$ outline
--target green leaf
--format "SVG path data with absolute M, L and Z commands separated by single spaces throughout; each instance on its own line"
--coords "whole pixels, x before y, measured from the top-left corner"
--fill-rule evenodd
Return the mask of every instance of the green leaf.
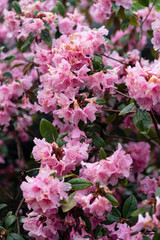
M 11 216 L 7 216 L 5 219 L 5 228 L 7 228 L 12 225 L 15 221 L 16 220 L 16 216 L 14 215 L 9 215 Z
M 46 22 L 44 22 L 44 26 L 46 30 L 51 30 L 52 29 L 50 25 Z
M 140 213 L 141 214 L 144 216 L 146 212 L 146 208 L 147 209 L 144 205 L 144 207 L 142 207 L 138 209 L 133 212 L 132 212 L 131 216 L 133 217 L 137 217 Z
M 118 13 L 119 9 L 120 11 L 120 6 L 117 6 L 114 1 L 112 4 L 112 10 L 116 13 Z
M 68 178 L 76 178 L 78 176 L 75 174 L 69 174 L 62 176 L 58 177 L 59 181 L 60 180 Z M 49 175 L 52 176 L 52 175 L 53 174 Z
M 36 10 L 35 9 L 33 13 L 34 17 L 37 17 L 37 15 L 39 12 L 37 9 Z
M 68 184 L 69 182 L 72 186 L 72 189 L 75 190 L 80 190 L 85 189 L 93 185 L 89 180 L 81 178 L 74 178 L 68 181 Z
M 7 235 L 7 240 L 24 240 L 24 238 L 19 235 L 15 233 L 11 233 Z
M 5 72 L 3 73 L 3 77 L 4 77 L 8 78 L 13 79 L 13 77 L 11 73 L 9 72 Z
M 63 212 L 67 212 L 74 208 L 77 204 L 76 199 L 75 201 L 74 197 L 76 193 L 77 192 L 74 192 L 70 194 L 68 200 L 68 202 L 64 205 L 62 206 L 62 210 Z
M 148 7 L 149 5 L 149 0 L 138 0 L 138 3 L 142 5 L 143 6 Z
M 159 240 L 160 238 L 160 233 L 157 233 L 157 231 L 152 239 L 153 240 Z
M 130 9 L 125 9 L 124 12 L 126 16 L 130 18 L 133 14 L 132 10 Z
M 121 28 L 123 32 L 128 28 L 130 21 L 130 19 L 128 18 L 124 18 L 121 25 Z
M 45 138 L 47 142 L 52 143 L 54 139 L 56 140 L 58 136 L 58 134 L 57 130 L 53 125 L 52 123 L 47 120 L 43 118 L 42 117 L 40 124 L 40 132 L 42 136 L 43 137 Z
M 4 45 L 3 47 L 2 45 L 0 48 L 0 53 L 5 49 Z
M 116 198 L 112 195 L 108 193 L 105 193 L 104 196 L 105 197 L 111 202 L 112 206 L 118 206 L 119 204 L 119 203 Z
M 13 1 L 12 3 L 12 7 L 13 7 L 17 14 L 21 14 L 22 13 L 21 8 L 18 2 L 17 1 Z
M 96 100 L 96 104 L 100 105 L 104 105 L 106 102 L 107 101 L 103 98 L 98 97 Z
M 132 111 L 135 107 L 134 101 L 133 103 L 132 103 L 128 105 L 124 108 L 122 110 L 119 114 L 119 115 L 123 115 L 128 113 Z
M 104 70 L 108 69 L 113 70 L 115 68 L 111 67 L 113 66 L 107 65 L 102 69 Z
M 91 223 L 90 218 L 85 215 L 82 214 L 81 217 L 83 221 L 85 221 L 86 226 L 85 229 L 88 233 L 91 233 L 92 228 L 92 224 Z
M 109 225 L 119 220 L 121 218 L 119 216 L 115 216 L 115 215 L 109 213 L 108 215 L 107 213 L 107 220 L 106 218 L 107 222 L 105 223 L 104 221 L 105 224 Z
M 65 8 L 62 2 L 61 1 L 57 1 L 56 4 L 57 9 L 60 14 L 60 15 L 64 17 L 65 15 Z
M 7 204 L 0 204 L 0 210 L 1 210 L 7 206 Z
M 56 140 L 56 142 L 60 148 L 65 144 L 67 143 L 61 138 L 63 138 L 68 135 L 68 132 L 67 132 L 65 133 L 60 134 Z
M 147 112 L 143 111 L 139 108 L 138 108 L 135 115 L 134 114 L 133 121 L 135 126 L 139 131 L 141 133 L 145 135 L 147 135 L 152 125 L 152 119 L 151 117 Z
M 156 191 L 155 197 L 156 196 L 160 197 L 160 187 L 158 187 L 158 189 Z
M 113 114 L 112 114 L 107 117 L 106 118 L 105 123 L 108 124 L 112 123 L 117 117 L 117 114 L 115 113 Z
M 105 144 L 104 140 L 100 137 L 96 135 L 93 135 L 92 137 L 92 141 L 95 146 L 100 147 L 104 147 L 105 145 Z
M 96 229 L 93 230 L 93 232 L 95 236 L 95 238 L 99 238 L 102 237 L 103 234 L 102 231 L 103 226 L 102 225 L 98 225 L 96 228 Z
M 102 65 L 103 61 L 102 60 L 102 56 L 98 55 L 94 55 L 92 62 L 92 64 L 95 72 L 96 70 L 96 72 L 102 70 Z
M 48 30 L 41 30 L 41 38 L 51 49 L 52 45 L 52 38 Z
M 3 60 L 7 63 L 8 64 L 9 64 L 17 57 L 15 55 L 11 55 L 7 57 Z
M 130 35 L 128 34 L 126 34 L 122 36 L 120 40 L 120 41 L 122 44 L 127 43 L 125 42 L 129 39 Z
M 56 142 L 60 148 L 66 143 L 64 140 L 62 140 L 58 135 L 58 139 L 57 137 Z
M 132 212 L 134 212 L 137 208 L 137 200 L 132 194 L 125 202 L 123 206 L 123 217 L 127 219 L 128 218 L 131 216 Z
M 103 148 L 101 146 L 100 151 L 100 158 L 102 159 L 106 159 L 107 157 L 107 155 Z
M 148 236 L 144 236 L 143 234 L 143 240 L 151 240 Z

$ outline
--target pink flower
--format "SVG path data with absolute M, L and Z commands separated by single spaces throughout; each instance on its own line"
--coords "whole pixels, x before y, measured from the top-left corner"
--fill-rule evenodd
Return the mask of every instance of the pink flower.
M 32 154 L 33 152 L 33 155 L 36 161 L 43 160 L 51 157 L 51 154 L 53 150 L 52 151 L 52 146 L 51 144 L 46 142 L 44 138 L 41 140 L 36 138 L 35 137 L 34 142 L 36 145 L 33 149 Z
M 139 213 L 138 218 L 138 222 L 132 227 L 132 231 L 134 232 L 138 232 L 142 230 L 143 229 L 151 231 L 154 227 L 151 216 L 150 216 L 148 212 L 146 212 L 146 216 L 144 218 L 141 213 L 140 215 Z
M 133 162 L 132 167 L 133 165 L 133 173 L 138 172 L 142 172 L 147 166 L 150 159 L 150 145 L 148 143 L 144 142 L 136 142 L 138 143 L 132 142 L 127 143 L 129 144 L 125 144 L 126 149 L 127 147 L 128 154 L 129 152 L 132 158 Z
M 69 183 L 65 183 L 57 178 L 53 178 L 50 174 L 53 173 L 47 167 L 42 169 L 41 169 L 40 173 L 34 178 L 35 177 L 26 177 L 27 182 L 23 182 L 21 186 L 22 192 L 23 190 L 23 195 L 27 204 L 28 204 L 30 208 L 32 208 L 35 212 L 39 214 L 44 213 L 48 216 L 52 215 L 53 213 L 57 213 L 59 207 L 61 206 L 60 202 L 64 197 L 67 201 L 68 199 L 68 195 L 69 194 L 65 193 L 71 189 L 71 185 Z
M 118 181 L 118 178 L 123 179 L 121 178 L 128 177 L 129 177 L 130 173 L 130 169 L 132 162 L 130 155 L 125 153 L 125 152 L 119 143 L 117 150 L 109 157 L 104 160 L 100 160 L 99 162 L 93 163 L 83 163 L 83 167 L 80 172 L 82 177 L 84 177 L 95 183 L 99 182 L 103 185 L 105 185 L 109 183 L 113 185 L 116 185 Z
M 139 190 L 145 194 L 147 194 L 147 198 L 150 198 L 154 196 L 156 191 L 158 187 L 158 183 L 156 179 L 154 178 L 152 179 L 147 176 L 146 178 L 141 181 Z

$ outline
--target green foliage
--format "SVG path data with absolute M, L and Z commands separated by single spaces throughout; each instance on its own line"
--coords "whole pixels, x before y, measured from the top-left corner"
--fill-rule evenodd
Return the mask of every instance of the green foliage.
M 92 186 L 92 184 L 89 180 L 81 178 L 74 178 L 68 181 L 68 183 L 70 183 L 72 187 L 73 190 L 80 190 L 85 189 L 91 186 Z
M 74 192 L 70 194 L 68 200 L 68 202 L 62 206 L 62 210 L 63 212 L 67 212 L 74 208 L 77 204 L 76 200 L 74 198 L 76 192 Z
M 49 48 L 53 47 L 52 46 L 52 38 L 48 30 L 44 29 L 46 30 L 41 30 L 41 39 L 46 43 L 44 44 L 48 45 Z
M 12 3 L 12 7 L 13 7 L 17 14 L 21 14 L 22 12 L 21 8 L 18 2 L 17 1 L 13 1 Z
M 143 6 L 148 7 L 149 5 L 149 0 L 138 0 L 137 2 Z
M 57 1 L 56 4 L 57 9 L 60 14 L 60 15 L 64 17 L 65 15 L 65 8 L 62 2 L 61 1 Z
M 106 159 L 107 157 L 107 155 L 103 148 L 101 146 L 100 151 L 100 158 L 102 159 Z
M 47 120 L 43 118 L 42 117 L 40 124 L 40 132 L 42 136 L 43 137 L 45 138 L 47 142 L 51 143 L 58 138 L 58 134 L 57 130 L 53 125 L 52 123 Z
M 119 114 L 119 115 L 123 115 L 128 113 L 132 111 L 135 107 L 136 107 L 134 103 L 135 102 L 131 103 L 124 108 L 122 110 Z
M 119 203 L 116 198 L 112 195 L 108 193 L 105 193 L 104 196 L 111 202 L 112 206 L 118 206 L 119 204 Z
M 137 200 L 132 194 L 125 202 L 123 206 L 123 210 L 122 208 L 123 213 L 123 217 L 126 218 L 126 219 L 130 217 L 133 212 L 137 209 Z
M 145 111 L 143 111 L 139 108 L 138 108 L 135 115 L 134 114 L 133 121 L 135 126 L 139 131 L 141 133 L 145 135 L 147 135 L 152 125 L 152 119 L 150 115 Z
M 104 147 L 105 146 L 105 142 L 104 141 L 100 136 L 94 135 L 92 137 L 92 141 L 95 146 L 100 147 Z

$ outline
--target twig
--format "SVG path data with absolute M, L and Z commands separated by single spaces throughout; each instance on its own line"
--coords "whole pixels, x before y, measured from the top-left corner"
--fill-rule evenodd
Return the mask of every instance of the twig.
M 15 215 L 17 218 L 17 232 L 20 236 L 20 228 L 18 214 L 20 209 L 24 201 L 24 199 L 23 197 L 19 204 L 15 213 Z
M 3 188 L 0 184 L 0 188 L 4 193 L 5 195 L 9 197 L 9 198 L 13 200 L 14 198 Z
M 35 168 L 33 169 L 32 169 L 25 171 L 27 173 L 37 170 L 41 169 L 39 168 Z
M 20 168 L 23 169 L 25 168 L 25 162 L 23 153 L 20 141 L 18 136 L 16 132 L 14 132 L 15 138 L 15 139 L 17 146 L 18 158 L 20 162 Z
M 125 97 L 130 98 L 130 96 L 119 91 L 120 90 L 115 89 L 114 91 L 121 95 Z
M 156 118 L 155 118 L 153 110 L 151 108 L 150 114 L 152 118 L 153 122 L 157 135 L 160 141 L 160 134 L 157 124 Z
M 140 42 L 140 49 L 139 47 L 140 55 L 139 62 L 141 62 L 142 52 L 142 41 L 143 29 L 143 25 L 145 21 L 146 21 L 150 14 L 155 4 L 156 0 L 153 0 L 153 4 L 152 5 L 150 9 L 149 7 L 149 12 L 148 13 L 144 19 L 143 21 L 141 16 L 140 19 L 140 38 L 139 36 L 140 40 L 139 38 Z
M 105 111 L 118 113 L 122 111 L 120 110 L 116 110 L 104 108 L 101 108 Z
M 128 66 L 128 64 L 121 61 L 112 57 L 108 56 L 104 54 L 102 55 L 105 56 L 105 57 L 118 62 L 121 64 L 126 65 L 124 66 Z

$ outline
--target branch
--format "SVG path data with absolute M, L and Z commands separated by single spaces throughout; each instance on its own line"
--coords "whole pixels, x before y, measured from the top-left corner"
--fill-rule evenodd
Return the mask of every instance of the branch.
M 157 135 L 160 141 L 160 133 L 157 125 L 157 121 L 154 115 L 154 113 L 152 109 L 151 108 L 150 114 L 152 118 L 153 122 Z
M 17 218 L 17 232 L 20 236 L 20 228 L 18 214 L 20 209 L 24 201 L 24 199 L 23 197 L 19 204 L 15 213 L 15 215 Z
M 118 62 L 121 64 L 126 65 L 124 66 L 128 66 L 130 65 L 119 60 L 112 57 L 108 56 L 104 54 L 101 56 L 105 56 L 105 57 Z
M 9 198 L 13 200 L 13 198 L 0 184 L 0 190 L 2 190 L 5 195 L 9 197 Z
M 149 7 L 149 11 L 144 20 L 143 21 L 141 16 L 140 19 L 140 48 L 139 49 L 140 53 L 140 57 L 139 62 L 141 62 L 142 52 L 142 41 L 143 29 L 143 25 L 145 21 L 146 21 L 150 14 L 155 4 L 156 0 L 153 0 L 153 4 L 152 5 L 150 9 Z
M 119 91 L 120 90 L 115 89 L 114 91 L 121 95 L 125 97 L 130 98 L 130 96 Z
M 22 149 L 20 141 L 18 136 L 16 132 L 14 132 L 15 139 L 17 146 L 18 160 L 19 158 L 20 164 L 19 163 L 20 166 L 19 167 L 21 168 L 19 169 L 24 169 L 25 167 L 25 161 Z

